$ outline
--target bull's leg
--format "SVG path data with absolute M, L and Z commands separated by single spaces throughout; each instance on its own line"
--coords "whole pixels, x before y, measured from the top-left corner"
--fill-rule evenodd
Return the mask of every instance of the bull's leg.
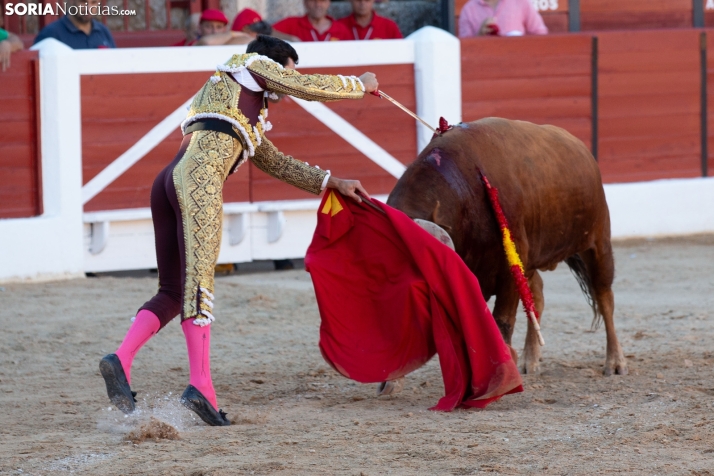
M 525 343 L 523 364 L 521 369 L 523 373 L 530 374 L 538 373 L 540 369 L 540 364 L 541 350 L 539 341 L 535 329 L 531 320 L 527 318 L 528 328 Z M 538 316 L 542 316 L 544 307 L 543 286 L 543 282 L 539 273 L 536 270 L 529 279 L 529 285 L 533 295 L 535 306 Z
M 596 301 L 605 326 L 607 343 L 606 360 L 604 374 L 608 376 L 614 373 L 624 375 L 628 374 L 627 363 L 623 351 L 617 338 L 614 323 L 614 295 L 612 291 L 612 285 L 614 278 L 614 259 L 609 238 L 594 248 L 580 253 L 589 271 L 595 301 Z
M 514 361 L 517 365 L 518 358 L 518 354 L 511 344 L 512 336 L 515 325 L 519 300 L 519 296 L 512 278 L 509 274 L 505 279 L 500 279 L 500 285 L 496 293 L 496 298 L 493 312 L 493 316 L 500 330 L 505 342 L 509 347 Z

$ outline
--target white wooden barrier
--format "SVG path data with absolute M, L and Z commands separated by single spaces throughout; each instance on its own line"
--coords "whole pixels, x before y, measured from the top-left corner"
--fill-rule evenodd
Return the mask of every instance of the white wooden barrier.
M 36 46 L 40 51 L 42 143 L 43 215 L 32 218 L 0 220 L 0 281 L 55 279 L 83 276 L 85 272 L 148 268 L 155 266 L 153 235 L 149 209 L 119 210 L 82 213 L 83 205 L 150 150 L 175 128 L 182 115 L 180 110 L 171 115 L 89 183 L 82 186 L 80 75 L 85 74 L 209 71 L 239 50 L 235 47 L 161 48 L 74 51 L 54 40 L 46 40 Z M 427 27 L 402 40 L 385 41 L 296 44 L 303 67 L 354 66 L 373 64 L 414 64 L 418 113 L 434 124 L 441 115 L 454 124 L 461 120 L 460 56 L 458 39 L 438 29 Z M 605 189 L 612 219 L 612 235 L 616 238 L 714 233 L 714 177 L 606 185 Z M 226 204 L 223 241 L 220 262 L 242 262 L 259 259 L 295 258 L 303 256 L 314 230 L 318 200 Z M 364 154 L 397 177 L 403 168 L 387 153 L 350 125 L 319 104 L 303 106 Z M 416 125 L 419 150 L 428 142 L 429 136 Z
M 0 220 L 0 245 L 13 252 L 0 254 L 0 281 L 24 279 L 50 279 L 76 276 L 92 272 L 156 267 L 153 232 L 149 209 L 117 210 L 82 213 L 83 206 L 168 136 L 185 116 L 185 105 L 179 108 L 84 186 L 81 179 L 81 136 L 80 75 L 160 73 L 177 73 L 213 70 L 233 54 L 243 52 L 245 47 L 153 48 L 102 50 L 72 50 L 50 38 L 35 46 L 40 50 L 42 97 L 42 142 L 45 213 L 37 218 Z M 299 43 L 295 45 L 300 57 L 300 68 L 394 64 L 414 64 L 415 71 L 439 71 L 438 75 L 427 75 L 417 87 L 418 110 L 433 115 L 427 119 L 435 124 L 441 114 L 453 122 L 460 121 L 460 61 L 444 63 L 443 58 L 421 51 L 433 49 L 432 42 L 450 50 L 457 60 L 460 56 L 460 43 L 456 38 L 436 28 L 429 27 L 404 40 L 328 43 Z M 303 257 L 315 227 L 318 200 L 291 200 L 291 201 L 225 204 L 224 234 L 219 262 L 241 262 L 259 260 Z M 296 101 L 307 111 L 388 172 L 398 178 L 405 167 L 358 130 L 322 104 Z M 449 94 L 428 94 L 441 86 L 429 82 L 447 76 Z

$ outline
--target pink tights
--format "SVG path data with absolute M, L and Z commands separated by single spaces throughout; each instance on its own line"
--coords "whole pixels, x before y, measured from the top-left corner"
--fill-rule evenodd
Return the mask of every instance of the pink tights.
M 122 343 L 115 353 L 119 358 L 122 364 L 128 383 L 131 384 L 131 369 L 134 358 L 143 345 L 151 339 L 158 331 L 160 327 L 160 322 L 157 316 L 149 310 L 140 310 L 136 316 L 132 325 L 126 335 Z
M 182 322 L 182 328 L 185 336 L 188 354 L 190 370 L 190 384 L 197 388 L 214 407 L 218 409 L 216 396 L 211 377 L 210 368 L 210 325 L 202 327 L 193 324 L 194 319 L 189 319 Z M 142 308 L 138 314 L 120 346 L 115 353 L 121 361 L 127 380 L 131 385 L 131 368 L 134 358 L 143 345 L 151 339 L 160 330 L 160 322 L 158 317 L 152 312 Z
M 210 324 L 206 326 L 202 327 L 193 324 L 194 319 L 188 319 L 182 322 L 182 328 L 185 336 L 188 352 L 190 371 L 190 384 L 197 388 L 212 405 L 218 411 L 216 395 L 213 387 L 210 370 Z

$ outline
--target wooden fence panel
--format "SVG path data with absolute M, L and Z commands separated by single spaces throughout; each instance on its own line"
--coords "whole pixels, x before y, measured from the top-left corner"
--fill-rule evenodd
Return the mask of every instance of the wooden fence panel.
M 564 128 L 589 145 L 591 141 L 591 63 L 592 37 L 585 35 L 554 35 L 539 37 L 500 38 L 478 38 L 462 40 L 462 86 L 463 118 L 464 122 L 492 116 L 529 121 L 540 124 L 551 124 Z
M 547 27 L 550 34 L 559 33 L 567 33 L 569 30 L 569 13 L 565 12 L 546 12 L 541 14 L 544 22 Z
M 710 0 L 703 0 L 704 16 L 704 20 L 705 26 L 710 27 L 714 27 L 714 1 Z
M 700 75 L 699 32 L 694 30 L 682 31 L 615 32 L 598 34 L 599 42 L 599 161 L 604 180 L 608 182 L 626 182 L 681 177 L 695 177 L 701 175 L 700 162 L 701 143 L 700 126 Z
M 714 176 L 714 30 L 706 30 L 707 38 L 706 46 L 707 50 L 707 95 L 707 156 L 708 176 Z
M 39 130 L 39 94 L 37 70 L 38 52 L 23 51 L 12 55 L 11 69 L 0 73 L 0 218 L 16 218 L 36 216 L 41 213 L 41 164 L 38 138 Z
M 126 151 L 161 121 L 200 89 L 212 72 L 194 72 L 177 74 L 164 73 L 142 74 L 86 75 L 81 78 L 82 139 L 83 160 L 83 183 L 85 184 Z M 181 141 L 181 134 L 178 127 L 171 135 L 85 205 L 85 211 L 93 211 L 148 207 L 151 186 L 155 177 L 175 156 Z M 224 193 L 230 195 L 230 189 Z
M 580 0 L 581 18 L 581 30 L 607 30 L 622 29 L 633 30 L 659 28 L 684 28 L 693 26 L 693 0 Z

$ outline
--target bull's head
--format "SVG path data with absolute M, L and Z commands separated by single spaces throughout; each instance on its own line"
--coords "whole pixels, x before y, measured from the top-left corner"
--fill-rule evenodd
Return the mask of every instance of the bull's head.
M 387 204 L 402 211 L 411 218 L 429 221 L 434 223 L 448 232 L 455 241 L 462 221 L 462 205 L 465 199 L 459 195 L 469 191 L 468 185 L 462 184 L 463 180 L 455 164 L 445 151 L 435 147 L 424 151 L 415 162 L 410 165 L 399 180 L 388 197 Z

